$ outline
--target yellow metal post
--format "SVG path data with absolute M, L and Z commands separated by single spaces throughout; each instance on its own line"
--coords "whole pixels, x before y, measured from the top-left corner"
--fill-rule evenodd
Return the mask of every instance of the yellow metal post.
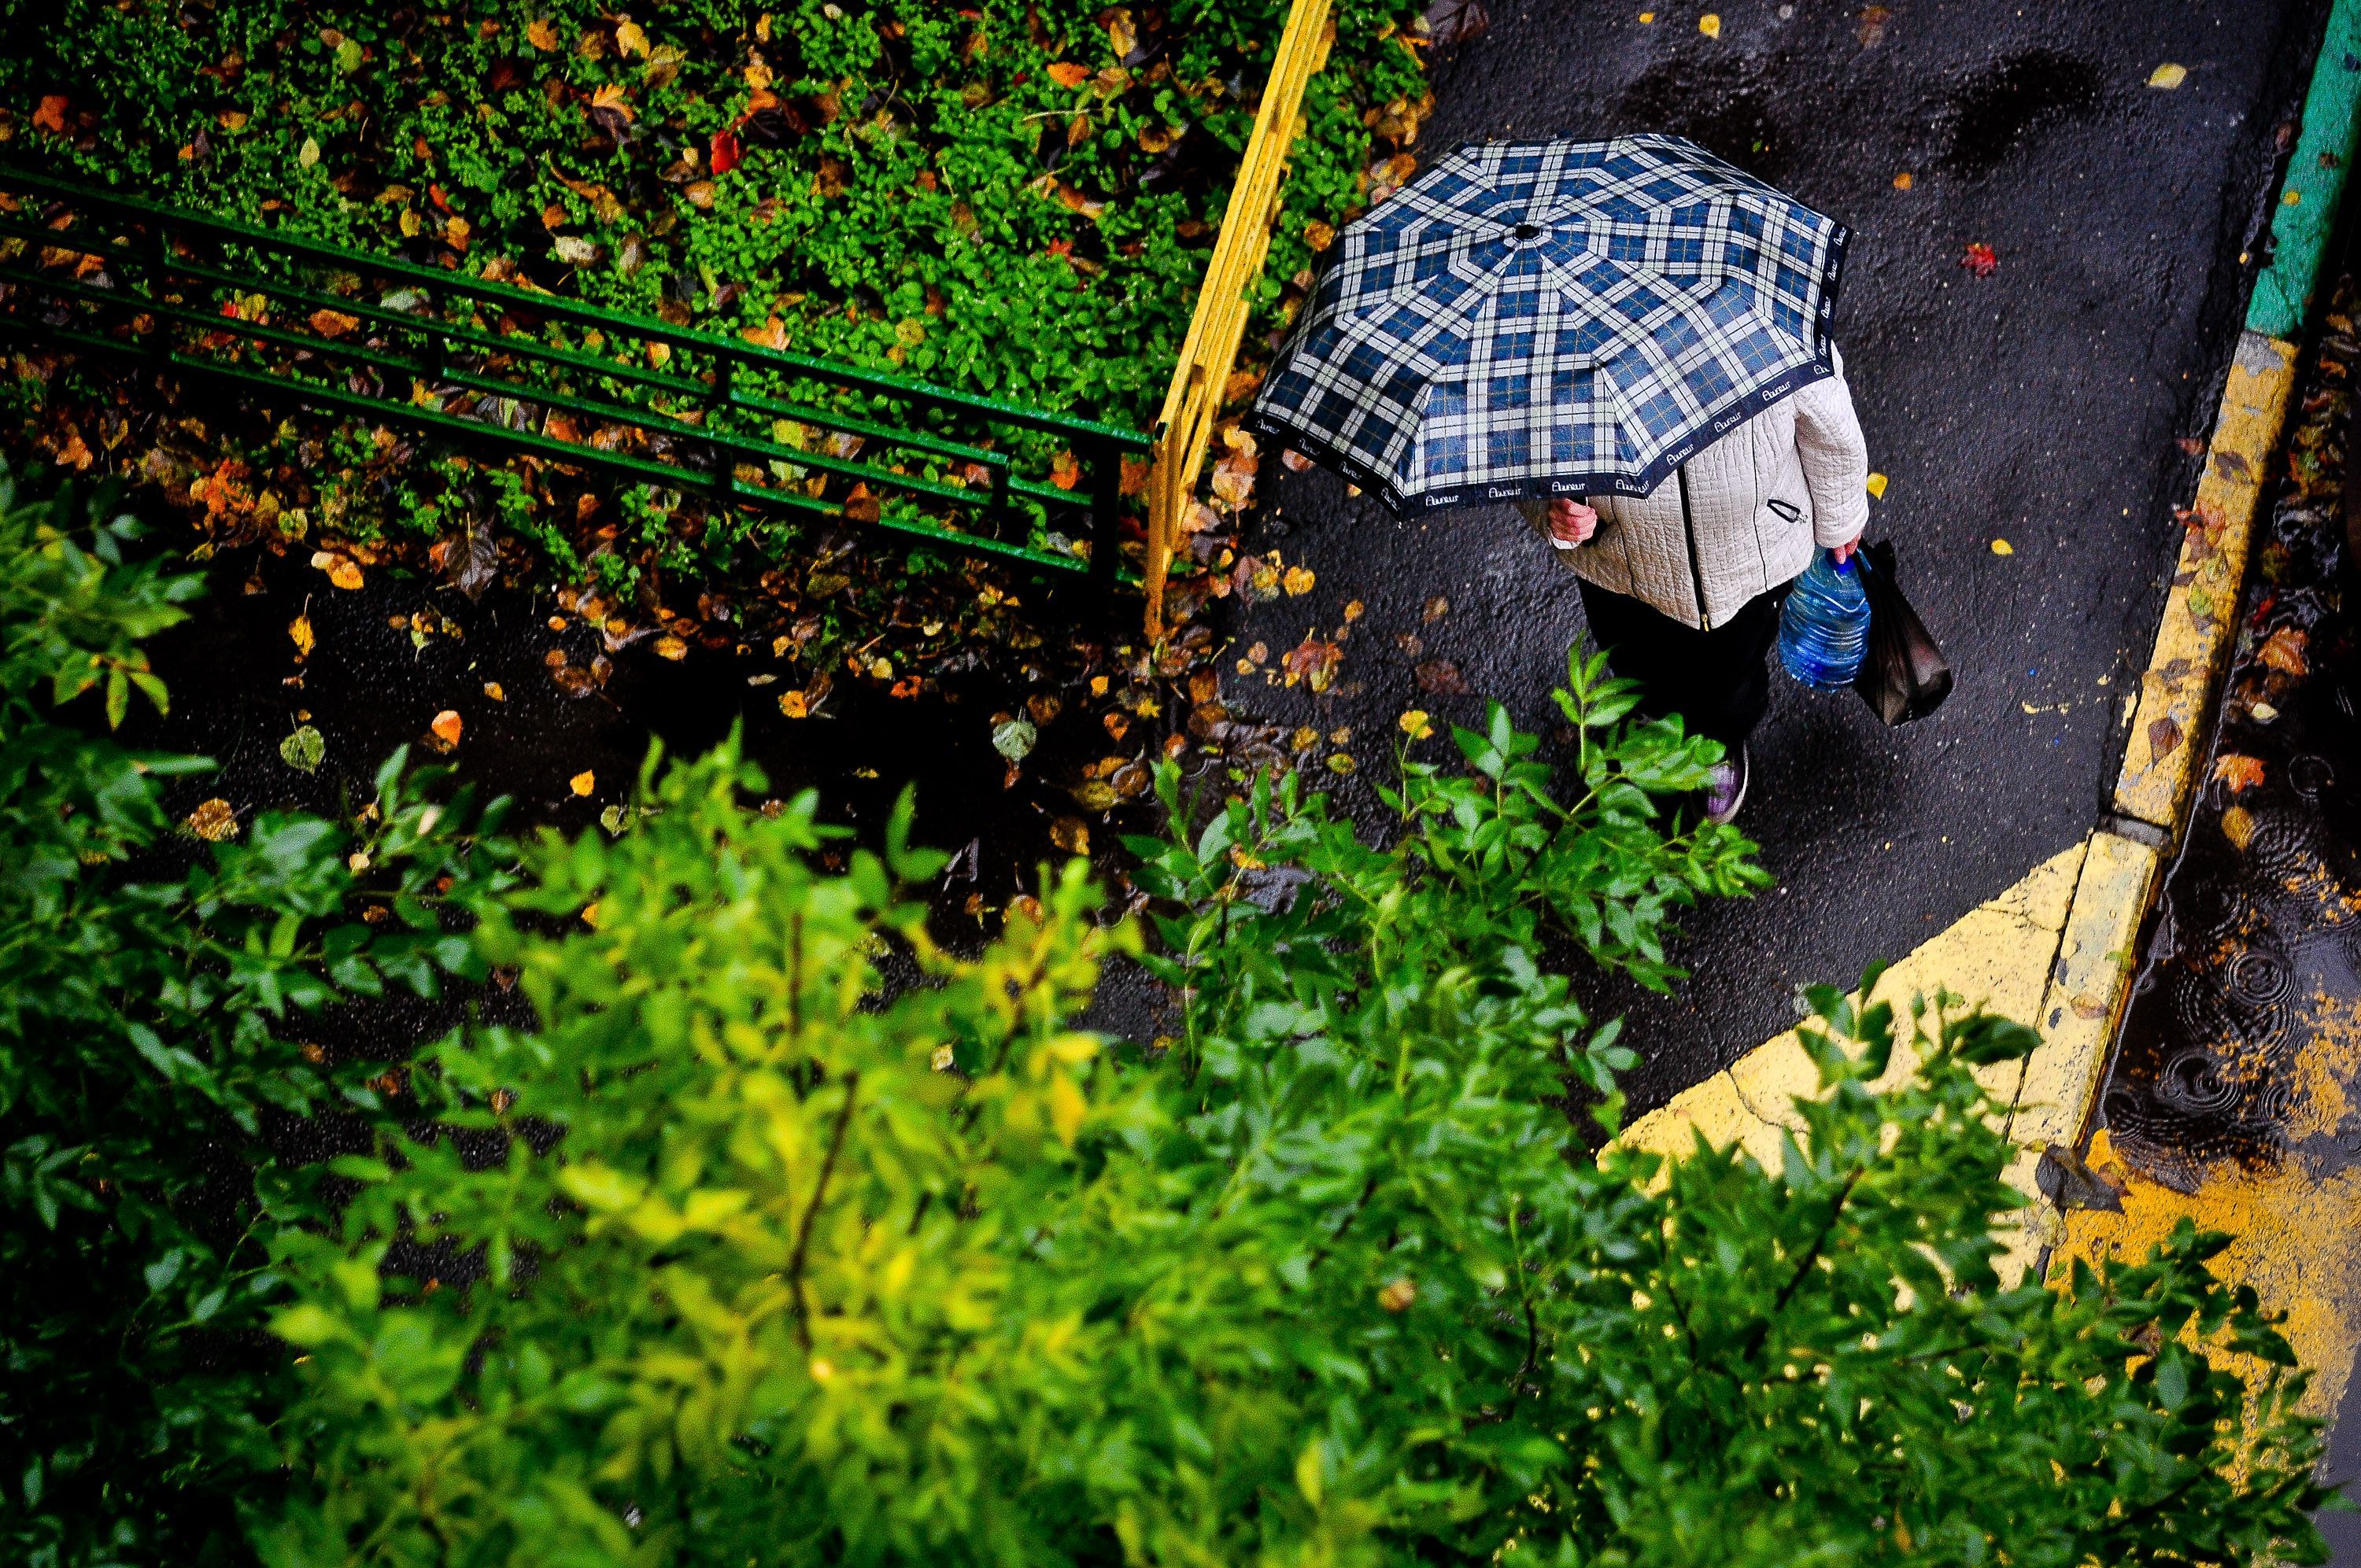
M 1290 149 L 1303 127 L 1300 104 L 1310 78 L 1324 64 L 1330 41 L 1331 0 L 1295 0 L 1274 61 L 1157 429 L 1150 482 L 1146 580 L 1148 636 L 1162 635 L 1163 585 L 1189 501 L 1192 499 L 1247 319 L 1247 292 L 1260 274 L 1279 208 L 1278 192 Z

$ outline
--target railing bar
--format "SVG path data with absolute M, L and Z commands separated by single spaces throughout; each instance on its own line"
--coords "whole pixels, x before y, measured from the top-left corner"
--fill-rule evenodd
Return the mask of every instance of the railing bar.
M 476 346 L 481 351 L 541 362 L 703 400 L 711 395 L 705 383 L 533 341 L 445 322 L 377 303 L 318 293 L 298 287 L 270 283 L 258 288 L 251 280 L 199 264 L 175 262 L 170 270 L 225 287 L 258 291 L 295 303 L 346 312 L 425 336 L 441 336 Z M 1004 454 L 916 432 L 905 432 L 864 419 L 741 392 L 733 400 L 735 405 L 834 430 L 862 434 L 903 447 L 986 465 L 1009 463 Z
M 13 184 L 64 201 L 227 236 L 236 242 L 497 302 L 582 325 L 620 332 L 696 353 L 729 356 L 758 367 L 796 371 L 819 379 L 942 408 L 962 410 L 1047 433 L 1114 442 L 1130 450 L 1143 452 L 1151 444 L 1140 433 L 1086 420 L 1034 410 L 789 352 L 750 345 L 720 335 L 689 331 L 623 312 L 582 305 L 550 295 L 485 281 L 462 272 L 432 269 L 393 258 L 366 255 L 276 230 L 116 194 L 92 192 L 24 170 L 0 169 L 0 184 Z
M 609 402 L 445 365 L 438 370 L 390 353 L 167 303 L 148 296 L 119 293 L 26 273 L 0 263 L 0 279 L 90 303 L 169 318 L 198 329 L 254 340 L 298 351 L 340 356 L 421 380 L 434 379 L 646 431 L 708 443 L 722 442 L 737 451 L 774 457 L 815 469 L 873 482 L 965 507 L 983 506 L 971 489 L 893 472 L 890 468 L 691 424 L 678 415 L 628 403 Z M 1056 488 L 1025 480 L 1010 480 L 1006 491 L 1050 507 L 1082 510 L 1092 503 Z M 408 321 L 399 312 L 378 312 L 398 325 L 413 327 L 431 336 L 438 330 L 431 323 Z M 971 449 L 1005 468 L 1005 455 Z M 899 443 L 894 433 L 880 430 L 881 439 Z M 341 308 L 345 302 L 319 296 L 329 306 Z M 763 407 L 767 402 L 741 399 L 748 406 Z M 308 303 L 299 292 L 285 296 Z
M 318 292 L 300 286 L 245 277 L 201 263 L 177 260 L 166 264 L 169 273 L 236 290 L 265 293 L 290 303 L 341 312 L 401 330 L 470 344 L 486 352 L 505 354 L 702 400 L 710 394 L 706 384 L 541 343 L 423 316 L 376 302 Z M 1005 454 L 805 405 L 741 393 L 733 400 L 740 406 L 831 430 L 857 433 L 899 446 L 988 466 L 1009 464 Z M 154 267 L 151 258 L 109 247 L 68 245 L 61 247 L 113 259 L 126 259 L 146 270 Z M 60 231 L 29 229 L 0 217 L 0 234 L 15 235 L 29 243 L 49 243 Z M 60 287 L 57 281 L 27 275 L 27 280 L 43 288 Z
M 225 379 L 315 406 L 410 424 L 456 438 L 521 450 L 561 466 L 600 468 L 648 482 L 675 485 L 697 476 L 673 466 L 359 394 L 324 385 L 235 367 L 178 352 L 153 357 L 138 345 L 92 334 L 37 324 L 0 313 L 0 329 L 39 340 L 143 358 L 187 372 Z M 1031 566 L 1078 575 L 1086 574 L 1088 565 L 1076 558 L 915 520 L 883 518 L 866 525 L 957 551 L 1016 561 Z M 845 521 L 840 506 L 768 488 L 740 488 L 735 498 L 746 503 L 790 510 Z

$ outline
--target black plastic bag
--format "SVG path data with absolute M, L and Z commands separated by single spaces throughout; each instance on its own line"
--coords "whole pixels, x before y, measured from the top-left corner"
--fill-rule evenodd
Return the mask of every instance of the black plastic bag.
M 1949 663 L 1900 589 L 1895 570 L 1894 547 L 1888 540 L 1865 546 L 1860 555 L 1870 569 L 1862 575 L 1871 614 L 1867 645 L 1854 690 L 1889 728 L 1907 723 L 1932 713 L 1950 693 L 1954 680 Z

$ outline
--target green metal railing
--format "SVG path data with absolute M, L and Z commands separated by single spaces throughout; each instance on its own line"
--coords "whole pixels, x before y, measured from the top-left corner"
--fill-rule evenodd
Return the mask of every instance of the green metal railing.
M 15 201 L 0 216 L 0 331 L 64 348 L 132 356 L 176 375 L 212 378 L 263 403 L 280 397 L 324 412 L 405 424 L 433 436 L 707 495 L 714 504 L 851 521 L 888 537 L 1089 580 L 1104 595 L 1131 577 L 1119 567 L 1122 459 L 1151 450 L 1142 433 L 780 350 L 511 286 L 0 167 L 0 192 Z M 1071 489 L 1018 474 L 1004 445 L 1017 431 L 1050 434 L 1076 455 L 1081 475 Z M 1079 516 L 1088 542 L 1087 558 L 1048 539 L 1050 523 Z

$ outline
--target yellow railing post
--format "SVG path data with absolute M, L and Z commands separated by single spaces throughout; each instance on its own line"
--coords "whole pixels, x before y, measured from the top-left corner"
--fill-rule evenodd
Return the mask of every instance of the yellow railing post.
M 1150 481 L 1146 574 L 1148 636 L 1161 636 L 1164 581 L 1207 451 L 1248 315 L 1246 295 L 1260 273 L 1279 212 L 1279 188 L 1292 145 L 1303 128 L 1300 107 L 1305 85 L 1326 60 L 1331 0 L 1296 0 L 1279 44 L 1158 425 Z

